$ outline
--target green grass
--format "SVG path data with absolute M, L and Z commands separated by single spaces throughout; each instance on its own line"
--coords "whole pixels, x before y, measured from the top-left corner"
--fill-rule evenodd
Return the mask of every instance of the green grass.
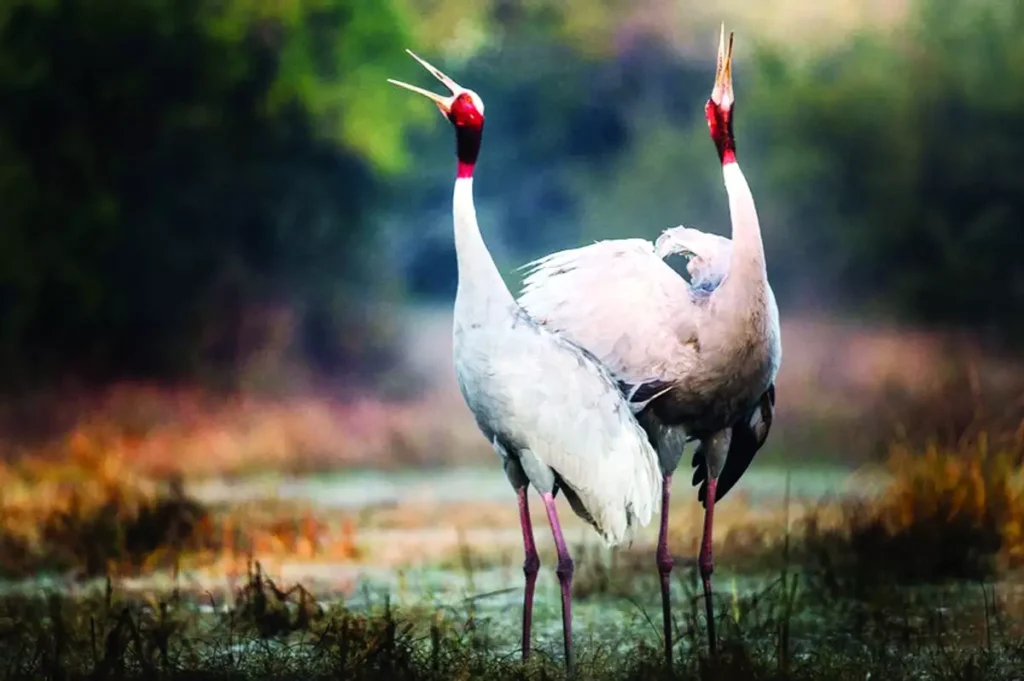
M 5 678 L 90 678 L 375 679 L 564 679 L 561 662 L 542 647 L 526 665 L 508 642 L 493 636 L 493 631 L 518 632 L 519 611 L 506 611 L 484 618 L 470 611 L 461 614 L 395 610 L 386 604 L 363 613 L 321 603 L 299 586 L 285 591 L 261 574 L 256 564 L 245 585 L 225 605 L 208 596 L 171 592 L 162 599 L 118 593 L 109 583 L 104 593 L 78 597 L 45 595 L 0 599 L 0 662 Z M 679 643 L 674 673 L 663 667 L 658 637 L 647 627 L 598 640 L 577 629 L 579 679 L 893 679 L 1012 679 L 1024 668 L 1024 646 L 1019 625 L 1006 614 L 1011 605 L 991 587 L 967 589 L 969 595 L 894 593 L 890 599 L 871 603 L 837 599 L 817 589 L 797 573 L 784 574 L 757 593 L 720 600 L 721 652 L 714 662 L 706 657 L 699 603 L 689 598 L 679 599 Z M 218 606 L 200 613 L 202 604 Z M 935 608 L 941 597 L 945 609 Z
M 723 656 L 712 665 L 705 657 L 705 626 L 693 567 L 678 563 L 676 599 L 678 658 L 674 677 L 660 666 L 660 617 L 652 556 L 642 551 L 612 554 L 576 547 L 575 599 L 593 610 L 630 614 L 602 627 L 577 617 L 579 660 L 584 678 L 731 678 L 758 679 L 864 678 L 911 679 L 923 668 L 935 679 L 1006 678 L 1022 659 L 1020 622 L 1024 600 L 993 584 L 1022 566 L 1021 526 L 1024 508 L 1013 451 L 991 449 L 984 438 L 957 449 L 895 447 L 888 463 L 895 483 L 877 499 L 813 512 L 792 534 L 755 532 L 719 559 L 717 590 Z M 7 677 L 146 676 L 201 675 L 238 678 L 318 677 L 367 678 L 384 673 L 396 679 L 560 678 L 557 633 L 557 603 L 538 603 L 536 627 L 547 637 L 534 660 L 524 666 L 516 658 L 519 607 L 493 612 L 471 606 L 441 615 L 423 607 L 359 612 L 320 602 L 299 586 L 285 593 L 254 569 L 240 593 L 217 597 L 218 612 L 199 611 L 214 597 L 174 592 L 135 596 L 110 589 L 100 596 L 6 596 L 0 598 L 0 663 Z M 142 572 L 195 550 L 217 550 L 210 512 L 177 490 L 154 486 L 91 460 L 57 466 L 7 468 L 4 487 L 1 565 L 8 576 L 27 576 L 43 570 L 74 570 L 79 575 Z M 470 585 L 474 571 L 521 561 L 517 552 L 490 557 L 465 544 L 446 567 L 465 572 Z M 237 511 L 234 519 L 248 518 L 248 531 L 268 519 Z
M 646 548 L 612 554 L 574 546 L 577 656 L 580 679 L 740 679 L 751 681 L 795 679 L 976 680 L 1019 679 L 1024 665 L 1024 600 L 1017 577 L 1024 566 L 1024 497 L 1020 477 L 1021 441 L 1014 409 L 956 400 L 962 380 L 944 393 L 899 403 L 899 433 L 885 433 L 887 463 L 893 484 L 875 499 L 830 503 L 790 523 L 733 528 L 717 542 L 716 586 L 720 657 L 708 660 L 700 590 L 693 566 L 677 560 L 674 606 L 677 645 L 675 670 L 664 669 L 654 555 Z M 66 591 L 44 594 L 30 581 L 28 596 L 0 590 L 0 673 L 4 678 L 459 679 L 563 679 L 558 603 L 540 589 L 535 614 L 534 657 L 524 665 L 518 656 L 520 615 L 516 594 L 499 602 L 476 594 L 474 572 L 498 568 L 516 577 L 504 591 L 518 594 L 520 552 L 464 544 L 436 569 L 464 573 L 472 598 L 440 610 L 431 605 L 393 607 L 321 600 L 298 585 L 280 588 L 253 563 L 245 584 L 235 593 L 214 595 L 174 589 L 141 594 L 118 589 L 115 576 L 97 593 Z M 263 545 L 294 558 L 301 543 L 316 553 L 319 519 L 300 516 L 293 507 L 262 503 L 236 508 L 205 508 L 183 489 L 139 475 L 99 440 L 78 437 L 63 457 L 29 457 L 0 467 L 0 576 L 15 579 L 55 573 L 73 577 L 144 574 L 158 568 L 174 570 L 202 557 L 270 557 Z M 355 527 L 329 560 L 356 560 Z M 430 523 L 448 522 L 442 512 Z

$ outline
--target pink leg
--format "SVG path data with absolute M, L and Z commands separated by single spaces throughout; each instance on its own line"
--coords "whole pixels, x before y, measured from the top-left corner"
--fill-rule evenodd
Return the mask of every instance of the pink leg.
M 663 480 L 661 513 L 659 537 L 656 555 L 656 561 L 660 577 L 663 613 L 664 640 L 666 664 L 671 669 L 673 660 L 672 649 L 672 623 L 670 597 L 670 576 L 674 563 L 673 558 L 668 547 L 668 524 L 672 475 L 665 475 Z
M 540 562 L 534 539 L 528 504 L 527 487 L 523 487 L 517 490 L 518 505 L 525 552 L 525 557 L 523 568 L 525 579 L 525 585 L 522 630 L 522 656 L 525 661 L 529 657 L 531 649 L 531 634 L 532 608 L 534 597 L 536 577 L 539 570 Z
M 714 610 L 712 598 L 711 578 L 714 568 L 712 552 L 713 517 L 715 500 L 717 489 L 717 479 L 709 476 L 707 483 L 706 507 L 701 547 L 698 559 L 698 563 L 703 585 L 705 600 L 710 654 L 714 657 L 717 653 L 717 642 L 715 632 Z
M 561 586 L 564 642 L 565 656 L 567 671 L 572 674 L 573 666 L 571 600 L 571 588 L 574 569 L 574 564 L 566 545 L 558 517 L 554 498 L 551 492 L 546 492 L 542 496 L 552 530 L 558 557 L 556 572 Z

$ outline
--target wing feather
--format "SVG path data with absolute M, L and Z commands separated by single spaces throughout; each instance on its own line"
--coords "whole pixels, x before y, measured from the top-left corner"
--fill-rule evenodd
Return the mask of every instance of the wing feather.
M 619 377 L 619 386 L 635 414 L 695 368 L 698 337 L 707 294 L 715 290 L 728 275 L 733 243 L 724 237 L 681 226 L 665 230 L 654 244 L 642 239 L 609 240 L 555 253 L 528 264 L 519 302 L 536 320 L 591 351 Z M 775 394 L 774 384 L 769 387 L 746 420 L 734 426 L 729 453 L 719 479 L 716 499 L 720 499 L 735 485 L 765 441 L 772 423 Z M 693 485 L 701 485 L 697 496 L 705 504 L 707 474 L 702 446 L 695 453 Z M 686 256 L 689 283 L 664 261 L 671 255 Z
M 688 257 L 687 269 L 691 277 L 691 289 L 702 292 L 709 292 L 714 290 L 728 274 L 732 250 L 731 240 L 725 237 L 700 231 L 696 229 L 681 226 L 664 230 L 655 243 L 655 251 L 663 259 L 676 254 Z
M 775 387 L 772 383 L 754 408 L 748 420 L 734 426 L 729 450 L 721 473 L 718 480 L 715 501 L 721 500 L 743 475 L 766 440 L 773 420 L 775 397 Z M 694 472 L 692 485 L 699 485 L 698 499 L 702 505 L 706 507 L 707 490 L 707 473 L 702 444 L 694 453 L 693 464 L 696 468 Z
M 484 433 L 493 433 L 514 450 L 531 453 L 552 469 L 587 513 L 580 516 L 592 523 L 608 544 L 615 545 L 627 540 L 638 526 L 647 525 L 658 506 L 661 476 L 656 454 L 612 375 L 591 353 L 523 316 L 510 332 L 472 345 L 480 351 L 472 354 L 461 353 L 458 362 L 474 364 L 472 371 L 458 371 L 466 398 Z M 481 379 L 486 385 L 467 384 Z
M 666 379 L 685 370 L 687 358 L 694 356 L 698 319 L 690 285 L 662 260 L 650 242 L 643 239 L 604 240 L 579 248 L 557 252 L 528 264 L 519 303 L 539 322 L 591 351 L 617 375 L 631 384 L 646 383 L 654 379 Z

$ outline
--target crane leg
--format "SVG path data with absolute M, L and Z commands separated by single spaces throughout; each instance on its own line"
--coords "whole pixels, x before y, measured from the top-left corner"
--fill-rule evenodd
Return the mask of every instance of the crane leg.
M 672 639 L 673 623 L 671 613 L 670 588 L 670 579 L 674 561 L 668 547 L 668 522 L 672 474 L 664 475 L 662 489 L 662 501 L 659 536 L 656 557 L 656 561 L 660 578 L 663 615 L 664 639 L 666 666 L 671 669 L 673 662 L 673 651 Z
M 567 548 L 558 517 L 554 498 L 552 492 L 546 492 L 542 495 L 551 527 L 558 557 L 556 572 L 561 588 L 565 658 L 567 671 L 570 675 L 573 673 L 574 663 L 572 644 L 571 589 L 574 570 L 574 564 Z
M 532 611 L 536 579 L 540 564 L 539 556 L 536 548 L 530 516 L 527 492 L 529 487 L 524 486 L 516 490 L 517 494 L 520 519 L 523 537 L 525 556 L 523 567 L 525 582 L 522 628 L 522 660 L 528 659 L 531 651 L 531 633 Z
M 717 641 L 715 631 L 715 623 L 711 584 L 711 578 L 714 568 L 712 549 L 713 521 L 714 507 L 717 490 L 717 478 L 709 475 L 707 481 L 706 507 L 704 521 L 702 541 L 698 559 L 698 564 L 702 580 L 705 602 L 710 655 L 714 657 L 717 653 Z

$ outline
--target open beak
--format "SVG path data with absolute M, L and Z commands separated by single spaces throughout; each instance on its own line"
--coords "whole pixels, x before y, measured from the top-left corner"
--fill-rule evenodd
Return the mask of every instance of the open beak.
M 446 87 L 452 94 L 448 96 L 443 96 L 407 83 L 392 79 L 387 79 L 390 83 L 422 95 L 433 101 L 446 117 L 450 112 L 452 103 L 457 95 L 465 90 L 434 66 L 407 49 L 407 53 L 415 59 Z
M 720 34 L 715 83 L 711 97 L 712 102 L 724 109 L 729 109 L 734 101 L 732 83 L 732 73 L 733 31 L 729 33 L 728 43 L 726 47 L 724 24 L 722 24 Z

